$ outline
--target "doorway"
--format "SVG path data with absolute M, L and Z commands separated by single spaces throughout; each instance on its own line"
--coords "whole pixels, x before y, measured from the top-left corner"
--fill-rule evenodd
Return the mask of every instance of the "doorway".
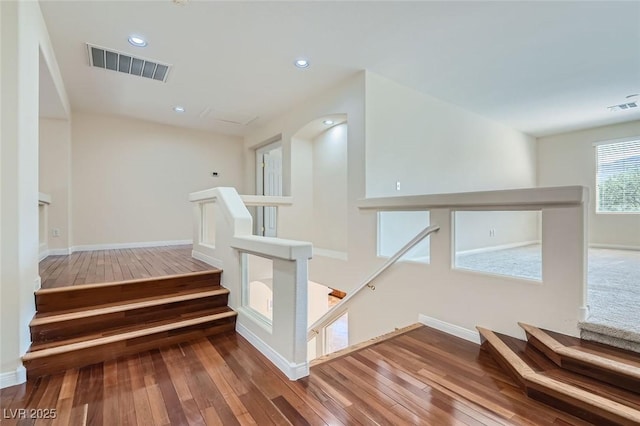
M 256 150 L 256 173 L 257 181 L 256 183 L 257 195 L 274 196 L 282 196 L 282 147 L 281 140 L 263 147 Z M 256 235 L 271 237 L 277 237 L 277 211 L 276 207 L 269 207 L 264 206 L 257 207 L 256 216 Z

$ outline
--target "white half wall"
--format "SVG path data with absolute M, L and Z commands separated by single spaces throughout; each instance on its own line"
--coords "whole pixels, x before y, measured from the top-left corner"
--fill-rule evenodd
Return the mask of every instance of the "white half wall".
M 596 214 L 595 179 L 596 168 L 594 142 L 612 140 L 640 136 L 640 121 L 632 122 L 595 128 L 545 137 L 538 139 L 537 148 L 538 186 L 549 186 L 580 185 L 588 187 L 590 191 L 589 222 L 589 244 L 598 245 L 617 247 L 632 247 L 640 249 L 640 214 Z
M 243 146 L 240 138 L 180 128 L 128 118 L 93 114 L 74 114 L 72 124 L 72 146 L 73 246 L 133 243 L 134 242 L 188 240 L 192 238 L 192 207 L 187 199 L 188 193 L 213 187 L 224 186 L 241 188 L 243 184 Z M 218 177 L 211 177 L 214 171 L 218 172 Z

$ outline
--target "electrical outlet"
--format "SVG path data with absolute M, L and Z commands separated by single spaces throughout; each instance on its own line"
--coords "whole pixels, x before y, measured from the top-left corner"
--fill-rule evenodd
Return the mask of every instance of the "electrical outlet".
M 52 236 L 55 237 L 60 237 L 60 229 L 58 228 L 53 228 L 52 231 Z
M 496 230 L 493 228 L 492 227 L 489 231 L 489 236 L 491 237 L 495 237 Z
M 399 191 L 400 191 L 401 187 L 400 181 L 396 181 L 396 190 Z

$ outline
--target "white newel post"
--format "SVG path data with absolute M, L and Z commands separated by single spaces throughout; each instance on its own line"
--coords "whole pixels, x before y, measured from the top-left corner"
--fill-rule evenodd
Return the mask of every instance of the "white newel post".
M 193 257 L 223 269 L 222 284 L 230 290 L 229 306 L 238 312 L 236 330 L 261 352 L 292 380 L 307 376 L 309 372 L 307 357 L 307 325 L 308 261 L 312 255 L 312 245 L 307 242 L 289 240 L 252 235 L 252 218 L 243 201 L 234 188 L 222 187 L 196 192 L 189 195 L 189 199 L 194 205 L 194 234 Z M 271 321 L 259 318 L 253 310 L 243 302 L 243 270 L 248 266 L 243 261 L 242 253 L 253 254 L 273 261 L 273 317 Z M 272 197 L 266 202 L 276 205 L 290 204 L 290 199 L 280 200 Z M 253 197 L 244 197 L 255 203 L 261 202 Z M 211 214 L 206 214 L 205 203 Z
M 285 355 L 290 364 L 296 368 L 296 378 L 308 376 L 307 353 L 307 310 L 308 274 L 307 269 L 308 259 L 285 260 L 279 259 L 273 259 L 273 289 L 274 293 L 273 304 L 273 325 L 274 335 L 277 339 L 277 351 Z

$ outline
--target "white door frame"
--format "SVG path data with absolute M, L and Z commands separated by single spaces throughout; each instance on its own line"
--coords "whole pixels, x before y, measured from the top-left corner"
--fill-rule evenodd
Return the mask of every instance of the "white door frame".
M 255 163 L 256 171 L 256 195 L 264 195 L 264 154 L 274 150 L 282 148 L 282 140 L 279 140 L 260 147 L 255 150 L 256 154 L 256 159 Z M 264 211 L 265 207 L 256 207 L 256 216 L 255 235 L 264 235 Z

